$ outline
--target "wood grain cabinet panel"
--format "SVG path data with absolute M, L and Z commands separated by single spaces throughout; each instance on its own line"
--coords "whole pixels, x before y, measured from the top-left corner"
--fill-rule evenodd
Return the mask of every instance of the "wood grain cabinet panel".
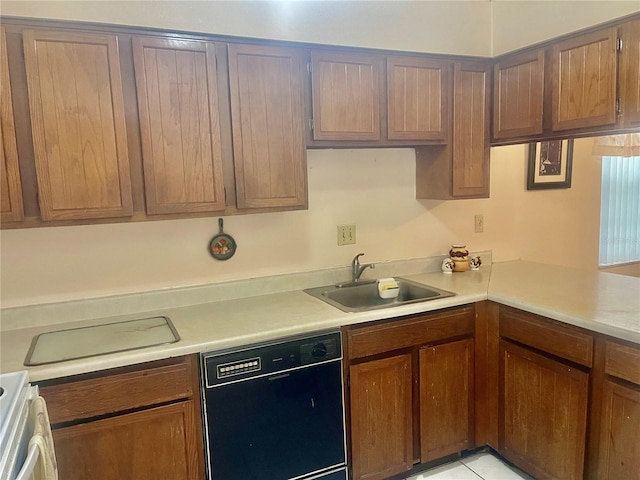
M 87 480 L 138 479 L 195 480 L 204 478 L 204 460 L 197 355 L 162 360 L 141 365 L 123 367 L 103 372 L 88 373 L 66 379 L 55 379 L 40 384 L 40 393 L 47 402 L 61 479 Z
M 552 49 L 552 128 L 556 132 L 570 129 L 611 125 L 617 122 L 616 105 L 617 57 L 616 45 L 617 39 L 617 29 L 612 27 L 555 43 Z
M 640 19 L 625 23 L 622 27 L 622 51 L 620 71 L 621 95 L 621 109 L 624 126 L 630 128 L 640 126 Z
M 448 126 L 447 103 L 448 99 L 450 62 L 431 60 L 413 57 L 388 57 L 387 62 L 387 98 L 388 120 L 388 138 L 394 140 L 445 140 Z
M 313 119 L 313 139 L 318 140 L 381 140 L 380 118 L 381 86 L 381 76 L 383 68 L 383 57 L 344 54 L 314 51 L 311 55 Z
M 483 63 L 457 63 L 454 69 L 454 109 L 453 134 L 452 193 L 454 197 L 489 197 L 489 102 L 490 94 L 489 73 L 487 65 Z
M 499 331 L 501 336 L 534 348 L 588 367 L 592 367 L 594 344 L 593 336 L 580 331 L 574 327 L 563 325 L 543 317 L 506 306 L 501 306 Z
M 234 160 L 235 164 L 237 208 L 286 207 L 305 206 L 307 202 L 306 171 L 306 154 L 303 105 L 303 82 L 306 77 L 306 62 L 300 49 L 233 44 L 229 48 L 229 69 Z
M 585 457 L 589 375 L 585 372 L 501 340 L 500 344 L 501 366 L 501 395 L 499 400 L 501 411 L 499 430 L 500 453 L 537 478 L 571 480 L 582 479 Z
M 142 144 L 146 200 L 146 210 L 148 214 L 161 214 L 218 211 L 225 208 L 219 116 L 215 48 L 214 43 L 145 37 L 133 37 L 133 44 Z
M 406 471 L 412 468 L 413 458 L 412 403 L 412 358 L 410 353 L 350 366 L 350 400 L 352 464 L 353 479 L 381 480 Z
M 420 427 L 421 461 L 426 462 L 473 447 L 473 414 L 474 382 L 473 339 L 466 339 L 431 347 L 422 348 L 419 353 L 420 371 Z
M 499 139 L 541 134 L 543 129 L 544 57 L 544 49 L 510 56 L 494 64 L 493 132 L 493 138 Z
M 21 181 L 19 168 L 13 105 L 11 94 L 11 84 L 9 76 L 9 68 L 6 44 L 6 34 L 3 27 L 0 32 L 0 138 L 2 145 L 0 152 L 0 222 L 14 222 L 23 220 L 24 216 Z
M 107 34 L 36 30 L 24 30 L 23 37 L 41 216 L 44 220 L 91 219 L 132 216 L 131 186 L 124 113 L 124 107 L 118 47 L 116 35 Z
M 202 447 L 194 428 L 189 425 L 195 420 L 192 402 L 181 402 L 103 420 L 57 429 L 53 433 L 60 478 L 79 480 L 105 480 L 122 479 L 155 480 L 159 479 L 174 480 L 192 480 L 201 478 L 202 474 L 198 466 L 198 458 L 197 449 Z
M 455 62 L 453 72 L 453 117 L 451 122 L 451 131 L 447 145 L 416 148 L 416 198 L 428 199 L 484 198 L 489 196 L 489 153 L 490 143 L 489 132 L 490 88 L 490 66 L 488 62 Z
M 605 380 L 603 390 L 602 418 L 600 426 L 600 440 L 597 478 L 603 480 L 637 480 L 640 474 L 640 389 L 628 387 L 609 380 Z

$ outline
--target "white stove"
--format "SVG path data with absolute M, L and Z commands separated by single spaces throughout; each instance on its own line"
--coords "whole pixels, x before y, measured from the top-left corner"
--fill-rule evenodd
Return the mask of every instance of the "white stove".
M 29 386 L 28 375 L 26 371 L 0 374 L 0 479 L 14 479 L 23 465 L 27 456 L 28 444 L 31 437 L 27 427 L 27 422 L 31 400 L 37 395 L 37 387 Z

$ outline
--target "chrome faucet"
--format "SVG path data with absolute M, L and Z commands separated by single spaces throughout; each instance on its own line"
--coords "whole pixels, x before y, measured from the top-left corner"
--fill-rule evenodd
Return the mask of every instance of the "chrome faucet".
M 372 263 L 368 264 L 360 264 L 359 257 L 364 255 L 364 253 L 358 253 L 354 258 L 352 262 L 352 282 L 354 283 L 359 282 L 360 277 L 365 269 L 369 268 L 374 269 L 376 265 Z

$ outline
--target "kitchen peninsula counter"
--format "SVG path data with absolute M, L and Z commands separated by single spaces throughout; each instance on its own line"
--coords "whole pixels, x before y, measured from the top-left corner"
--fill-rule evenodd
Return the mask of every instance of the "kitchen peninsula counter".
M 640 344 L 640 279 L 607 273 L 598 273 L 523 261 L 513 261 L 482 266 L 480 270 L 448 275 L 439 272 L 407 275 L 394 275 L 457 293 L 454 297 L 359 313 L 345 313 L 305 293 L 300 289 L 183 306 L 155 308 L 134 313 L 98 315 L 90 320 L 64 322 L 53 313 L 51 323 L 0 331 L 0 369 L 3 373 L 25 369 L 24 361 L 34 336 L 46 332 L 163 315 L 171 319 L 180 337 L 176 343 L 55 363 L 28 368 L 31 381 L 38 381 L 206 351 L 218 350 L 300 334 L 329 329 L 347 325 L 432 311 L 482 301 L 489 300 L 607 335 Z M 25 323 L 30 324 L 29 307 L 19 307 Z M 11 315 L 11 322 L 15 323 L 16 315 Z M 47 312 L 56 312 L 49 306 Z M 66 348 L 61 341 L 60 349 Z

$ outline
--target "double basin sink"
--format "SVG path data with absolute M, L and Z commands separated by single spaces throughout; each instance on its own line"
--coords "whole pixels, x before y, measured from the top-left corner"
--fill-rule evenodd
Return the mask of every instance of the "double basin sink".
M 364 281 L 318 287 L 303 290 L 308 294 L 321 300 L 345 312 L 360 312 L 378 309 L 387 308 L 439 299 L 456 295 L 455 293 L 425 285 L 401 278 L 395 278 L 400 290 L 396 298 L 384 299 L 379 296 L 377 281 Z

